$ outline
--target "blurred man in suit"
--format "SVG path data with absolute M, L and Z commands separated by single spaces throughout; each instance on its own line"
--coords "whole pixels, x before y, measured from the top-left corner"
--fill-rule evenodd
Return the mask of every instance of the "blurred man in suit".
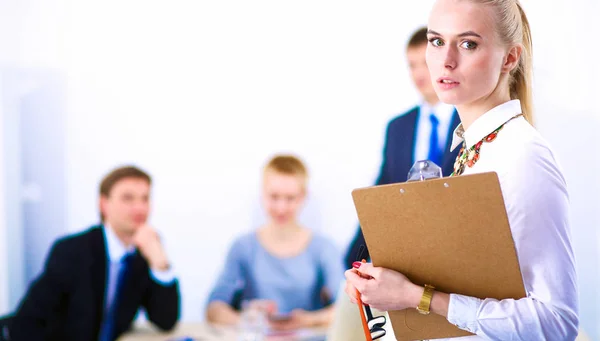
M 413 33 L 407 45 L 406 54 L 412 80 L 422 97 L 421 102 L 407 112 L 396 117 L 388 123 L 383 154 L 383 160 L 376 185 L 381 185 L 406 181 L 409 170 L 415 161 L 428 159 L 434 162 L 442 168 L 443 176 L 451 175 L 458 150 L 451 152 L 452 133 L 460 121 L 457 113 L 454 107 L 440 102 L 434 90 L 430 77 L 425 58 L 425 52 L 428 44 L 427 35 L 427 28 L 424 27 Z M 358 261 L 357 257 L 368 259 L 369 255 L 362 232 L 359 227 L 346 256 L 346 267 L 351 269 L 353 261 Z M 361 246 L 366 247 L 361 253 Z
M 52 247 L 41 275 L 33 282 L 19 307 L 9 328 L 11 341 L 53 340 L 70 341 L 112 341 L 129 329 L 140 308 L 144 308 L 149 320 L 163 330 L 173 329 L 179 317 L 180 303 L 178 283 L 173 273 L 163 246 L 155 230 L 146 223 L 150 210 L 150 193 L 151 177 L 136 167 L 123 167 L 114 170 L 105 177 L 100 186 L 100 212 L 102 224 L 57 240 Z

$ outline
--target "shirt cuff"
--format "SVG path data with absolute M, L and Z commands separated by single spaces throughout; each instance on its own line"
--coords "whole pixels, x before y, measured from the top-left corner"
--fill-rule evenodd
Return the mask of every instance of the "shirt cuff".
M 450 298 L 447 318 L 449 322 L 455 325 L 459 328 L 470 332 L 476 334 L 478 330 L 477 315 L 480 307 L 483 302 L 481 299 L 457 294 L 451 294 Z
M 168 286 L 172 284 L 176 279 L 175 274 L 172 268 L 167 269 L 169 270 L 155 270 L 151 269 L 150 272 L 152 279 L 159 284 L 166 286 Z

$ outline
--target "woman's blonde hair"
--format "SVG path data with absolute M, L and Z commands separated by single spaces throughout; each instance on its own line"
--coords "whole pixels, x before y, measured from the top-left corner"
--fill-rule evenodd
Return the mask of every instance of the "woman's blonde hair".
M 308 176 L 308 172 L 306 167 L 304 163 L 297 157 L 293 155 L 278 154 L 274 156 L 269 160 L 264 169 L 265 176 L 268 171 L 272 171 L 280 174 L 287 175 L 296 176 L 300 178 L 303 183 L 303 187 L 305 187 Z
M 487 5 L 493 7 L 496 16 L 496 29 L 503 42 L 508 45 L 519 44 L 523 47 L 519 62 L 516 68 L 512 70 L 509 81 L 510 95 L 511 99 L 520 99 L 522 110 L 524 116 L 530 124 L 534 124 L 533 113 L 532 76 L 532 42 L 529 22 L 523 8 L 518 0 L 469 0 L 476 3 Z

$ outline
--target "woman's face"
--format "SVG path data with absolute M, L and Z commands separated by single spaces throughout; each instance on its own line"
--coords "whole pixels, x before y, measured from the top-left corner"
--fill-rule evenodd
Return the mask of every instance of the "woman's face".
M 507 49 L 501 42 L 495 31 L 495 17 L 490 6 L 476 4 L 470 1 L 462 0 L 438 0 L 433 7 L 428 24 L 428 44 L 426 52 L 426 59 L 435 91 L 442 102 L 458 106 L 483 101 L 491 95 L 499 84 L 501 74 L 509 71 L 506 64 Z
M 300 176 L 283 174 L 268 170 L 264 176 L 263 203 L 265 209 L 272 222 L 277 225 L 286 225 L 295 222 L 297 216 L 305 198 L 304 180 Z

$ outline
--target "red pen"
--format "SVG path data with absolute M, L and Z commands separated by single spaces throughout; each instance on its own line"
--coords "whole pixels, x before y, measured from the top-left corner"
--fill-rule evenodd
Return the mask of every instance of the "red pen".
M 366 341 L 373 341 L 372 338 L 363 307 L 363 303 L 361 299 L 361 295 L 359 291 L 355 289 L 356 290 L 357 302 L 360 314 L 364 332 L 366 339 Z M 372 277 L 361 273 L 355 268 L 354 270 L 360 277 L 368 279 Z M 362 259 L 362 263 L 366 263 L 366 259 Z

